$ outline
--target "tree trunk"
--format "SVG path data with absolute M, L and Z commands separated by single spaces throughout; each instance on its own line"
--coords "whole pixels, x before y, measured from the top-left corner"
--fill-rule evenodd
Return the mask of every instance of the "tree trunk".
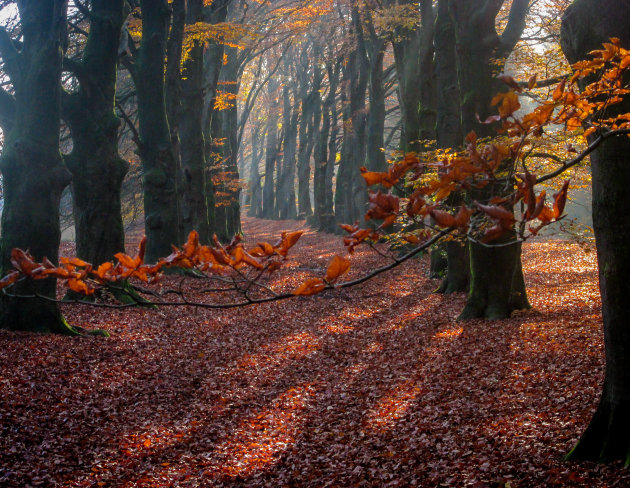
M 161 257 L 167 256 L 172 250 L 171 245 L 179 243 L 179 217 L 177 193 L 177 165 L 167 118 L 165 99 L 164 61 L 169 19 L 169 8 L 166 0 L 141 0 L 143 34 L 138 59 L 136 82 L 138 105 L 139 131 L 139 150 L 143 168 L 144 209 L 145 215 L 145 230 L 147 238 L 146 255 L 146 262 L 155 262 Z
M 439 0 L 434 39 L 435 53 L 436 117 L 436 137 L 437 147 L 442 149 L 459 147 L 463 140 L 460 115 L 460 95 L 457 76 L 457 63 L 453 40 L 455 35 L 453 22 L 449 12 L 449 0 Z M 445 276 L 437 292 L 448 293 L 468 291 L 470 268 L 468 246 L 453 242 L 436 244 L 431 250 L 431 276 Z M 446 203 L 450 205 L 463 204 L 463 194 L 457 194 L 451 196 Z M 441 256 L 446 253 L 446 262 L 433 258 Z
M 435 139 L 435 83 L 433 65 L 434 52 L 433 45 L 434 20 L 432 2 L 425 0 L 420 1 L 421 23 L 413 29 L 401 28 L 397 36 L 399 40 L 393 43 L 395 61 L 399 84 L 402 125 L 402 131 L 400 145 L 402 152 L 419 152 L 426 149 L 426 145 L 423 141 Z M 413 3 L 407 0 L 400 3 Z
M 630 328 L 627 323 L 630 312 L 630 280 L 630 223 L 626 217 L 630 211 L 628 188 L 630 184 L 630 165 L 628 159 L 630 152 L 630 140 L 623 136 L 612 140 L 607 140 L 591 155 L 593 194 L 593 220 L 597 248 L 606 358 L 605 380 L 598 408 L 579 442 L 569 454 L 567 458 L 603 462 L 620 460 L 630 467 L 630 355 Z M 612 37 L 619 37 L 624 48 L 630 47 L 630 35 L 626 27 L 630 24 L 630 5 L 611 0 L 576 0 L 567 10 L 563 18 L 561 35 L 563 51 L 571 63 L 584 59 L 590 51 L 599 48 Z M 630 111 L 630 99 L 607 109 L 606 118 Z
M 252 148 L 250 172 L 249 189 L 250 194 L 248 216 L 260 218 L 262 215 L 262 208 L 261 179 L 259 169 L 259 165 L 262 154 L 262 150 L 258 148 L 263 144 L 264 140 L 260 134 L 261 129 L 259 124 L 252 129 L 251 136 L 251 144 Z
M 274 185 L 274 172 L 277 159 L 277 154 L 278 150 L 277 145 L 277 120 L 279 109 L 278 96 L 277 92 L 278 88 L 278 82 L 272 78 L 268 84 L 268 94 L 269 100 L 266 130 L 266 136 L 267 140 L 266 144 L 265 165 L 265 179 L 263 189 L 263 218 L 268 219 L 275 219 L 277 215 L 275 204 Z
M 205 149 L 204 153 L 206 164 L 204 175 L 206 186 L 206 193 L 205 197 L 209 227 L 209 234 L 222 233 L 217 229 L 216 200 L 216 190 L 213 179 L 215 175 L 215 167 L 218 163 L 216 156 L 218 149 L 213 140 L 212 117 L 214 113 L 214 106 L 218 82 L 223 62 L 225 50 L 225 46 L 222 42 L 209 41 L 204 54 L 203 72 L 204 82 L 204 100 L 202 112 L 202 123 Z M 228 14 L 228 9 L 231 4 L 232 0 L 214 0 L 210 5 L 203 7 L 204 22 L 211 24 L 224 22 Z M 221 224 L 226 220 L 223 218 Z
M 67 4 L 65 0 L 20 1 L 18 5 L 22 24 L 22 43 L 20 53 L 4 30 L 1 44 L 5 66 L 13 84 L 15 95 L 15 120 L 11 131 L 6 135 L 0 167 L 3 176 L 4 202 L 2 217 L 2 237 L 0 243 L 2 275 L 11 270 L 10 255 L 13 248 L 28 249 L 38 261 L 47 256 L 53 263 L 57 263 L 60 240 L 59 211 L 61 193 L 70 182 L 71 175 L 64 165 L 59 150 L 60 104 L 60 78 L 62 66 L 62 45 L 64 40 Z M 0 327 L 21 330 L 72 334 L 77 332 L 65 322 L 56 303 L 42 300 L 11 298 L 3 293 L 0 311 Z M 34 282 L 26 281 L 13 286 L 8 293 L 23 294 L 37 293 L 55 299 L 56 279 L 47 279 Z
M 299 113 L 298 106 L 291 107 L 290 92 L 288 84 L 283 88 L 283 111 L 284 141 L 283 143 L 282 170 L 278 177 L 279 179 L 278 191 L 276 195 L 278 210 L 279 219 L 297 219 L 295 184 L 296 159 L 297 145 L 297 132 Z
M 353 8 L 352 13 L 354 33 L 357 39 L 357 47 L 350 52 L 343 70 L 342 95 L 341 99 L 343 108 L 343 129 L 344 133 L 335 196 L 335 210 L 337 223 L 349 223 L 357 221 L 363 221 L 367 200 L 367 190 L 364 179 L 360 175 L 359 168 L 364 165 L 366 149 L 366 127 L 365 98 L 368 79 L 368 66 L 364 43 L 360 16 L 357 8 Z
M 67 67 L 72 71 L 76 71 L 80 86 L 78 92 L 72 94 L 64 93 L 63 102 L 63 116 L 70 129 L 73 142 L 73 151 L 65 160 L 73 179 L 72 184 L 77 256 L 94 265 L 112 260 L 115 253 L 124 252 L 124 231 L 121 213 L 121 186 L 129 165 L 120 156 L 118 150 L 118 134 L 119 120 L 114 112 L 120 31 L 123 21 L 123 0 L 93 0 L 89 34 L 81 63 L 70 63 Z
M 181 211 L 182 237 L 186 238 L 193 229 L 199 233 L 200 242 L 207 243 L 211 240 L 206 197 L 207 190 L 206 177 L 207 179 L 203 128 L 204 79 L 203 75 L 204 47 L 200 40 L 194 40 L 188 51 L 184 53 L 184 62 L 181 79 L 181 115 L 179 121 L 179 128 L 181 143 Z M 203 0 L 188 0 L 188 8 L 186 22 L 188 26 L 203 21 Z
M 505 60 L 522 34 L 529 0 L 513 0 L 510 11 L 509 22 L 500 37 L 496 32 L 495 19 L 503 2 L 489 2 L 482 4 L 473 0 L 451 0 L 450 11 L 455 25 L 456 53 L 459 87 L 461 98 L 461 121 L 463 134 L 475 130 L 479 136 L 494 135 L 494 126 L 478 124 L 477 117 L 485 118 L 491 110 L 490 102 L 495 93 L 505 88 L 495 79 L 495 74 L 503 70 Z M 528 308 L 520 258 L 520 245 L 486 247 L 471 241 L 470 247 L 471 273 L 470 291 L 466 307 L 459 317 L 463 319 L 476 317 L 508 318 L 516 306 Z M 476 196 L 475 200 L 484 201 L 498 195 L 495 191 L 512 191 L 504 185 L 492 185 Z M 492 270 L 487 269 L 492 262 Z

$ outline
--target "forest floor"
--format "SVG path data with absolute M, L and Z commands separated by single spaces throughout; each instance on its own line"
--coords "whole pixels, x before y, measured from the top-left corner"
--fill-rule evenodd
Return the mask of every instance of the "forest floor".
M 310 297 L 222 311 L 183 308 L 114 310 L 69 306 L 64 311 L 70 323 L 109 330 L 111 337 L 59 337 L 0 331 L 0 486 L 137 487 L 202 486 L 339 487 L 629 487 L 630 472 L 619 465 L 562 462 L 593 414 L 601 387 L 604 364 L 595 256 L 566 241 L 528 242 L 524 247 L 524 268 L 532 309 L 508 320 L 456 322 L 466 296 L 432 294 L 439 282 L 427 278 L 428 259 L 416 259 L 361 286 Z M 243 223 L 247 242 L 273 241 L 284 230 L 307 230 L 291 253 L 289 263 L 272 280 L 289 291 L 310 275 L 322 275 L 332 255 L 345 253 L 339 237 L 311 231 L 300 222 L 248 220 Z M 383 258 L 358 250 L 352 258 L 353 277 L 375 267 Z

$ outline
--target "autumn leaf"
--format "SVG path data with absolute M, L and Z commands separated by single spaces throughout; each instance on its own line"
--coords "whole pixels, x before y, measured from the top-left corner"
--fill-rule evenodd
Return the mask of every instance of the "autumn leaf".
M 146 250 L 147 237 L 143 236 L 142 240 L 140 242 L 138 252 L 138 256 L 137 258 L 140 264 L 144 263 L 145 252 Z
M 560 100 L 564 92 L 567 79 L 565 78 L 558 84 L 553 93 L 552 97 L 554 102 L 556 102 Z
M 325 282 L 320 278 L 311 278 L 306 281 L 295 290 L 291 294 L 298 296 L 308 296 L 316 294 L 320 292 L 325 289 Z
M 564 210 L 566 204 L 567 196 L 570 180 L 566 180 L 559 192 L 553 195 L 554 196 L 553 213 L 556 220 L 561 216 Z
M 129 269 L 135 269 L 137 266 L 135 259 L 134 259 L 127 255 L 123 253 L 116 253 L 114 256 L 123 266 Z
M 0 289 L 6 288 L 7 287 L 14 283 L 18 280 L 20 276 L 20 272 L 18 271 L 12 271 L 9 273 L 1 279 L 0 280 Z
M 340 256 L 336 255 L 332 260 L 327 270 L 326 281 L 331 283 L 337 280 L 340 276 L 344 274 L 349 270 L 350 266 L 350 261 Z
M 439 227 L 446 228 L 455 227 L 455 218 L 449 213 L 445 211 L 436 209 L 431 209 L 429 213 Z
M 94 293 L 94 289 L 90 288 L 84 281 L 74 278 L 69 278 L 67 282 L 68 286 L 71 290 L 85 295 L 89 295 Z

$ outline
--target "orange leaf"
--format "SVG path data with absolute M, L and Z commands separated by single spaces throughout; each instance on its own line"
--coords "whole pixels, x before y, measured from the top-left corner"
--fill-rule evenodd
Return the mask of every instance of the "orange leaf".
M 85 267 L 89 265 L 90 264 L 78 258 L 74 257 L 71 258 L 61 257 L 60 262 L 65 265 L 69 265 L 79 267 Z
M 528 88 L 529 90 L 533 89 L 536 85 L 537 81 L 537 74 L 534 74 L 528 81 Z
M 370 186 L 382 183 L 388 177 L 388 173 L 374 172 L 369 171 L 364 167 L 360 167 L 361 175 L 366 182 L 367 186 Z
M 331 282 L 335 281 L 338 277 L 342 275 L 348 271 L 350 267 L 350 261 L 340 256 L 336 255 L 332 260 L 328 268 L 326 276 L 326 281 Z
M 199 234 L 194 230 L 189 233 L 187 242 L 184 244 L 183 249 L 184 255 L 190 259 L 195 253 L 198 247 L 199 243 Z
M 300 296 L 308 296 L 313 295 L 322 291 L 326 286 L 324 282 L 321 278 L 311 278 L 306 281 L 301 285 L 294 291 L 293 290 L 293 295 Z
M 107 272 L 111 270 L 113 267 L 113 263 L 111 262 L 105 262 L 107 263 L 102 263 L 98 268 L 95 273 L 100 279 L 105 279 Z
M 137 259 L 139 260 L 139 264 L 142 264 L 144 261 L 146 247 L 147 237 L 145 236 L 144 235 L 139 245 L 138 255 Z
M 510 211 L 504 208 L 499 206 L 485 205 L 475 202 L 478 208 L 492 218 L 496 220 L 509 222 L 511 223 L 515 222 L 514 214 Z
M 569 184 L 570 180 L 566 180 L 560 191 L 556 194 L 554 194 L 554 201 L 553 208 L 554 218 L 557 220 L 562 214 L 564 210 L 566 202 Z
M 77 293 L 81 293 L 87 295 L 91 294 L 95 291 L 89 287 L 84 281 L 74 278 L 69 278 L 67 283 L 69 288 Z
M 113 256 L 121 263 L 121 264 L 127 268 L 131 269 L 135 269 L 137 267 L 136 262 L 134 259 L 127 255 L 123 253 L 118 253 Z
M 11 271 L 11 272 L 1 279 L 0 280 L 0 289 L 6 288 L 17 281 L 20 275 L 21 274 L 17 271 Z
M 563 95 L 567 79 L 565 77 L 558 85 L 555 89 L 553 93 L 553 99 L 555 102 L 559 101 L 562 96 Z

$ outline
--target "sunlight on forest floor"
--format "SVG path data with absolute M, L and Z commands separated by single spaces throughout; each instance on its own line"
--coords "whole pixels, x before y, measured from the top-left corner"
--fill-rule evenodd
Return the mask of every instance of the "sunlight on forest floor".
M 428 260 L 419 259 L 356 288 L 230 311 L 184 310 L 95 310 L 66 307 L 66 316 L 74 323 L 110 327 L 112 338 L 67 338 L 0 331 L 0 453 L 0 485 L 54 484 L 71 487 L 90 486 L 383 486 L 393 482 L 401 486 L 506 486 L 608 486 L 630 478 L 616 466 L 564 464 L 560 460 L 577 439 L 595 407 L 603 372 L 601 322 L 595 258 L 574 245 L 558 241 L 526 243 L 523 260 L 532 310 L 518 313 L 510 320 L 455 322 L 466 296 L 432 294 L 438 281 L 426 279 Z M 300 240 L 288 268 L 271 279 L 285 287 L 325 269 L 328 256 L 344 252 L 340 237 L 309 232 Z M 271 240 L 282 231 L 303 228 L 300 222 L 271 222 L 246 219 L 244 226 L 247 241 Z M 359 249 L 352 258 L 351 278 L 374 268 L 383 259 Z

